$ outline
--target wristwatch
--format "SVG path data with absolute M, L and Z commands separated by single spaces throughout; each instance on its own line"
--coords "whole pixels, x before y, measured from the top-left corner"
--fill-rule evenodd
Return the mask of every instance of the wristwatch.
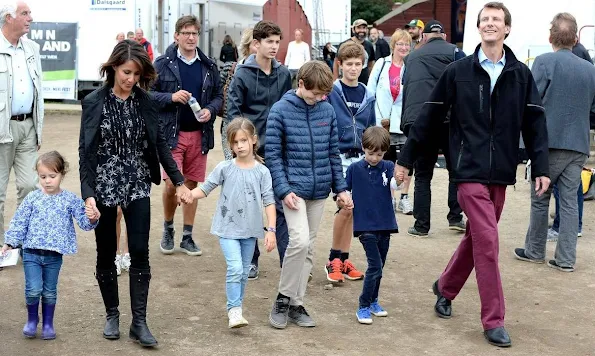
M 266 230 L 264 231 L 276 233 L 276 228 L 274 227 L 267 227 L 263 229 Z

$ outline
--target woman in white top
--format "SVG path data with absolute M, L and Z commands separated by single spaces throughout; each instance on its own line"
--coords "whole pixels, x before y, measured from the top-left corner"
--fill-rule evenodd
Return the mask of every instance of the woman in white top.
M 375 109 L 377 125 L 385 127 L 390 132 L 391 140 L 390 150 L 385 154 L 384 159 L 396 162 L 397 154 L 405 143 L 406 138 L 400 128 L 401 122 L 403 95 L 403 86 L 402 79 L 404 71 L 404 58 L 410 53 L 411 37 L 407 31 L 399 29 L 392 36 L 390 40 L 391 55 L 377 60 L 370 74 L 367 87 L 376 97 Z M 393 204 L 395 211 L 399 210 L 408 215 L 413 214 L 413 205 L 410 200 L 408 194 L 411 177 L 406 177 L 401 189 L 401 197 L 398 201 L 393 190 Z

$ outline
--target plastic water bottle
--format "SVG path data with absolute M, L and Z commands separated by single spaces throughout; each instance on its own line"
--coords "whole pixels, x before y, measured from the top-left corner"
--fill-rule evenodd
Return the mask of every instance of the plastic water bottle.
M 197 100 L 193 96 L 188 100 L 188 104 L 191 108 L 197 120 L 200 121 L 199 119 L 200 117 L 199 112 L 201 109 L 201 108 Z

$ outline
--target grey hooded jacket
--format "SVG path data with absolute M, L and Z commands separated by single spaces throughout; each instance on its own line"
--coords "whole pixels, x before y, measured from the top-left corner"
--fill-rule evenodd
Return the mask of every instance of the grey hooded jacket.
M 291 81 L 291 77 L 288 69 L 273 58 L 272 63 L 272 72 L 268 75 L 263 72 L 256 61 L 255 55 L 250 55 L 242 64 L 238 64 L 235 71 L 227 93 L 227 116 L 225 119 L 229 122 L 237 117 L 244 117 L 252 121 L 256 128 L 256 132 L 258 136 L 260 145 L 257 153 L 264 158 L 264 144 L 266 133 L 266 123 L 270 108 L 288 91 L 292 89 Z

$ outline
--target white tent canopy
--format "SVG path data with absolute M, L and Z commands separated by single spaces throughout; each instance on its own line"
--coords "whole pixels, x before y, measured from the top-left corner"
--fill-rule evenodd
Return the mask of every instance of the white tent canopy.
M 512 16 L 511 33 L 504 43 L 513 50 L 519 61 L 525 61 L 530 58 L 535 58 L 537 55 L 552 51 L 549 39 L 550 22 L 558 12 L 567 12 L 576 17 L 579 29 L 584 26 L 595 25 L 595 0 L 522 0 L 501 0 L 510 11 Z M 481 40 L 477 28 L 477 15 L 487 0 L 467 0 L 465 30 L 463 50 L 467 54 L 471 54 Z M 595 27 L 586 27 L 581 32 L 581 43 L 590 51 L 591 55 L 595 55 Z

